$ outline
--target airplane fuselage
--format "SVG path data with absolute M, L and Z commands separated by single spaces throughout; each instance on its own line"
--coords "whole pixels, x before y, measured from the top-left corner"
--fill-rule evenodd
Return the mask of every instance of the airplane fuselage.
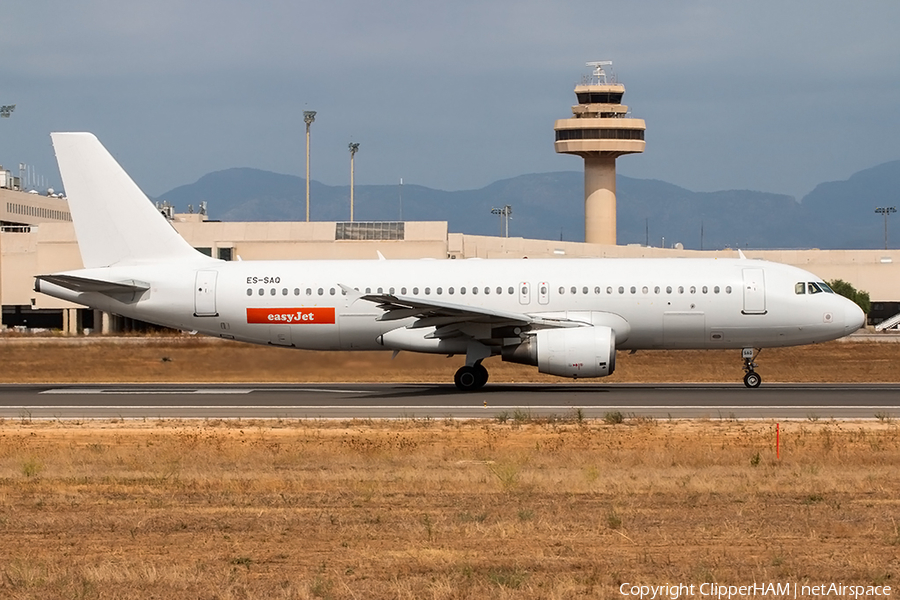
M 414 318 L 380 321 L 384 312 L 373 303 L 350 298 L 340 285 L 352 287 L 362 294 L 383 294 L 613 326 L 619 349 L 734 348 L 788 346 L 828 340 L 846 335 L 858 327 L 857 307 L 833 293 L 796 294 L 796 284 L 817 281 L 816 277 L 797 268 L 768 262 L 731 259 L 558 259 L 470 260 L 273 261 L 209 262 L 193 265 L 135 266 L 77 271 L 80 275 L 108 281 L 142 280 L 150 285 L 145 292 L 126 297 L 67 290 L 43 282 L 41 291 L 114 313 L 162 325 L 252 343 L 326 350 L 388 350 L 380 336 L 411 324 Z M 508 331 L 488 336 L 501 344 L 515 336 Z

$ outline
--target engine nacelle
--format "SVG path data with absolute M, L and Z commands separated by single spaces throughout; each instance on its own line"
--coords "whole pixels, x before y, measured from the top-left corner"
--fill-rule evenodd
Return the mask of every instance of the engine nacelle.
M 600 326 L 552 329 L 539 330 L 520 345 L 504 347 L 502 351 L 502 359 L 506 361 L 537 366 L 539 372 L 558 376 L 579 378 L 602 377 L 612 374 L 615 369 L 616 338 L 615 333 L 610 327 Z

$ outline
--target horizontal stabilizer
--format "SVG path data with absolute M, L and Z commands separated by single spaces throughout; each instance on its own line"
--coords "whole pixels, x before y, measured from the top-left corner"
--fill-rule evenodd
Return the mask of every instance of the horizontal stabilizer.
M 35 287 L 36 291 L 40 291 L 39 281 L 44 281 L 77 292 L 94 292 L 109 295 L 114 295 L 139 292 L 144 291 L 150 288 L 149 284 L 133 280 L 114 282 L 61 274 L 59 275 L 42 275 L 36 277 L 37 283 Z

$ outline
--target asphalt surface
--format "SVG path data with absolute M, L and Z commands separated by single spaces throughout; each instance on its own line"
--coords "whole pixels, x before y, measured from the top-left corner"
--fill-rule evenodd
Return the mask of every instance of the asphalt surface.
M 581 415 L 587 418 L 603 418 L 607 413 L 660 418 L 762 419 L 873 419 L 900 418 L 900 384 L 765 384 L 757 389 L 747 389 L 741 384 L 564 384 L 490 384 L 478 392 L 460 393 L 451 385 L 402 384 L 216 385 L 154 385 L 90 384 L 0 385 L 0 419 L 209 419 L 232 418 L 253 419 L 292 418 L 356 419 L 379 418 L 492 418 L 505 414 L 511 418 L 525 414 L 536 417 Z

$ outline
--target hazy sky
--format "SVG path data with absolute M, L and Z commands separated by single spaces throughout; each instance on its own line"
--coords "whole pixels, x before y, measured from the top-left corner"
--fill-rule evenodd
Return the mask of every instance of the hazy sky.
M 570 116 L 574 84 L 591 71 L 583 63 L 608 59 L 626 88 L 625 102 L 647 125 L 645 154 L 620 157 L 617 169 L 624 175 L 665 180 L 698 191 L 744 188 L 802 196 L 819 182 L 844 179 L 855 172 L 900 157 L 900 2 L 768 1 L 743 2 L 654 0 L 641 2 L 430 1 L 330 2 L 206 0 L 4 0 L 0 17 L 0 104 L 17 104 L 11 119 L 0 119 L 0 164 L 16 172 L 21 161 L 59 183 L 48 132 L 82 130 L 94 132 L 148 194 L 156 195 L 216 170 L 242 165 L 302 176 L 305 161 L 303 110 L 318 111 L 312 130 L 312 179 L 336 186 L 349 184 L 349 142 L 360 142 L 355 179 L 360 184 L 414 183 L 448 190 L 469 189 L 525 173 L 581 169 L 581 158 L 553 153 L 553 121 Z

